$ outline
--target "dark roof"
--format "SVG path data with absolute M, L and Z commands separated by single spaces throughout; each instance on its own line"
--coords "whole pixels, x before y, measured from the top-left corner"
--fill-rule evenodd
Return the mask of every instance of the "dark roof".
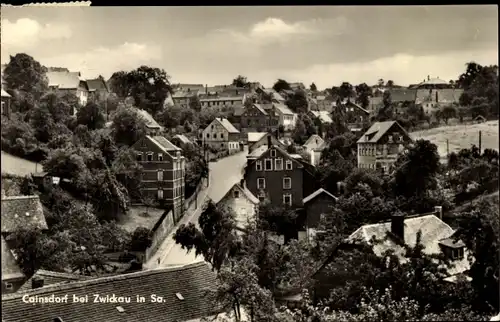
M 160 321 L 164 322 L 185 321 L 213 315 L 221 310 L 207 298 L 206 290 L 215 289 L 216 285 L 216 274 L 205 262 L 201 262 L 180 267 L 157 269 L 69 283 L 56 284 L 26 292 L 9 294 L 2 296 L 2 318 L 4 322 L 20 321 L 43 322 L 51 321 L 58 316 L 64 321 L 75 322 L 101 321 L 112 322 Z M 68 294 L 70 298 L 67 303 L 55 303 L 22 305 L 22 296 L 27 294 L 40 297 L 54 295 L 59 298 Z M 130 297 L 130 303 L 92 303 L 93 294 Z M 73 294 L 77 296 L 89 295 L 89 303 L 72 303 L 71 299 Z M 163 303 L 151 303 L 151 294 L 163 297 Z M 143 296 L 147 300 L 143 303 L 136 302 L 136 296 Z M 181 295 L 183 299 L 176 297 L 177 292 Z M 119 311 L 118 306 L 124 309 Z
M 48 229 L 47 224 L 43 212 L 43 208 L 38 196 L 34 195 L 35 196 L 19 196 L 3 197 L 1 201 L 1 233 L 11 233 L 19 230 L 22 228 L 31 227 L 41 229 Z
M 72 282 L 82 280 L 87 280 L 92 278 L 88 276 L 67 273 L 63 273 L 51 271 L 44 270 L 40 269 L 27 281 L 26 281 L 17 292 L 28 291 L 32 289 L 32 279 L 43 279 L 44 283 L 44 287 L 55 284 Z
M 391 101 L 395 103 L 406 102 L 415 102 L 417 95 L 417 90 L 415 89 L 390 89 L 392 90 L 388 90 L 391 96 Z
M 87 80 L 87 84 L 89 91 L 96 91 L 94 90 L 103 91 L 109 91 L 109 90 L 106 83 L 103 79 L 97 78 L 95 79 L 91 79 Z
M 5 280 L 24 278 L 24 274 L 22 272 L 16 260 L 10 250 L 3 236 L 1 238 L 1 248 L 2 260 L 1 258 L 2 266 L 2 281 Z
M 387 121 L 383 122 L 375 122 L 361 137 L 356 143 L 377 143 L 383 136 L 386 133 L 395 125 L 401 128 L 403 132 L 409 137 L 410 137 L 406 131 L 398 122 L 394 121 Z

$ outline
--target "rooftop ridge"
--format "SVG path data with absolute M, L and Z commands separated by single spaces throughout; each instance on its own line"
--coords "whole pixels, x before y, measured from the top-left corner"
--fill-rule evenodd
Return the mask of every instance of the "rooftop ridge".
M 31 199 L 39 199 L 39 196 L 37 195 L 31 195 L 27 196 L 21 195 L 23 196 L 3 196 L 1 199 L 2 201 L 7 200 L 14 200 Z
M 419 218 L 430 217 L 435 217 L 438 219 L 440 219 L 436 216 L 436 212 L 430 212 L 432 213 L 417 214 L 415 215 L 405 216 L 405 221 Z M 387 219 L 389 220 L 383 220 L 376 223 L 362 225 L 361 228 L 370 227 L 386 223 L 391 223 L 391 219 Z
M 166 272 L 171 272 L 191 269 L 203 266 L 204 265 L 209 265 L 203 261 L 182 266 L 159 268 L 143 271 L 131 273 L 112 276 L 99 277 L 94 279 L 84 280 L 67 283 L 59 283 L 50 285 L 40 288 L 29 290 L 24 292 L 2 295 L 2 301 L 20 298 L 27 293 L 34 295 L 53 292 L 54 291 L 83 287 L 88 285 L 92 285 L 130 279 L 138 278 L 149 275 L 160 274 Z

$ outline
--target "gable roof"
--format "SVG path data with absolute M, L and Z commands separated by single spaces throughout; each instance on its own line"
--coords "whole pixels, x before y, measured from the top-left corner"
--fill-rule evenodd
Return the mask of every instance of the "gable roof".
M 235 183 L 232 188 L 228 190 L 228 192 L 221 199 L 221 201 L 227 200 L 233 197 L 232 196 L 231 194 L 234 189 L 236 189 L 242 193 L 249 201 L 256 205 L 260 202 L 258 198 L 253 195 L 253 193 L 245 186 L 243 186 L 239 183 Z
M 33 227 L 39 229 L 47 229 L 48 227 L 43 212 L 43 208 L 39 198 L 36 194 L 31 196 L 9 196 L 1 198 L 1 233 L 10 233 L 15 232 L 23 228 Z
M 315 116 L 313 117 L 319 118 L 321 122 L 326 123 L 332 123 L 333 121 L 331 117 L 329 112 L 327 111 L 321 110 L 323 111 L 311 111 L 311 113 Z
M 148 135 L 144 136 L 154 144 L 159 147 L 162 151 L 166 153 L 174 151 L 181 151 L 181 149 L 162 136 L 156 136 L 152 137 Z
M 147 127 L 150 128 L 160 129 L 163 128 L 159 124 L 153 117 L 151 114 L 144 110 L 140 109 L 134 107 L 134 109 L 138 114 L 138 115 L 144 119 Z
M 267 114 L 265 107 L 260 104 L 255 103 L 252 105 L 264 115 L 268 115 L 268 112 Z
M 322 188 L 320 188 L 308 196 L 303 199 L 303 203 L 305 204 L 311 201 L 317 197 L 322 194 L 325 194 L 331 198 L 336 201 L 338 198 L 333 195 L 327 191 Z
M 93 277 L 82 275 L 49 271 L 40 269 L 29 279 L 22 285 L 18 292 L 28 291 L 32 289 L 32 280 L 37 278 L 39 279 L 43 279 L 44 283 L 44 287 L 55 284 L 63 283 L 67 283 L 82 280 L 87 280 Z
M 439 254 L 441 250 L 439 245 L 441 241 L 449 239 L 454 234 L 454 230 L 447 224 L 440 219 L 433 213 L 407 218 L 404 221 L 404 243 L 412 248 L 416 245 L 417 237 L 417 233 L 421 231 L 421 243 L 424 248 L 423 251 L 426 254 Z M 373 251 L 377 256 L 381 256 L 388 250 L 393 250 L 395 255 L 402 261 L 405 261 L 405 248 L 398 241 L 391 237 L 391 221 L 386 222 L 366 225 L 359 228 L 347 238 L 347 242 L 358 243 L 365 243 L 373 247 Z M 448 272 L 452 275 L 463 272 L 469 269 L 469 263 L 466 255 L 462 261 L 456 261 L 454 267 L 449 267 Z M 372 237 L 381 242 L 372 243 Z
M 3 236 L 1 236 L 1 248 L 2 260 L 1 258 L 2 266 L 2 281 L 6 280 L 23 278 L 25 277 L 14 256 L 11 252 Z
M 1 97 L 11 97 L 10 93 L 9 95 L 2 87 L 1 92 Z
M 276 110 L 285 115 L 291 115 L 296 114 L 288 108 L 285 104 L 275 103 L 273 103 L 273 106 Z
M 266 133 L 265 135 L 260 138 L 260 139 L 249 146 L 249 151 L 253 151 L 256 145 L 257 146 L 267 146 L 267 139 L 270 135 L 271 137 L 272 142 L 274 145 L 278 145 L 282 148 L 285 149 L 286 147 L 283 143 L 278 140 L 274 135 L 270 133 Z
M 185 321 L 213 315 L 222 311 L 207 298 L 206 290 L 216 288 L 216 274 L 204 261 L 180 267 L 155 269 L 133 273 L 62 284 L 56 284 L 26 292 L 9 294 L 2 296 L 2 320 L 6 322 L 17 321 L 46 322 L 58 317 L 65 321 L 105 321 L 109 322 L 162 321 L 166 322 Z M 88 303 L 72 303 L 71 298 L 66 303 L 48 304 L 36 303 L 29 305 L 20 305 L 22 296 L 27 294 L 40 297 L 54 295 L 61 298 L 67 294 L 81 296 L 90 295 Z M 130 297 L 130 303 L 92 303 L 94 293 L 103 296 L 115 294 L 117 296 Z M 151 303 L 151 294 L 163 297 L 163 303 Z M 136 296 L 144 296 L 146 300 L 143 304 L 136 301 Z M 182 299 L 177 298 L 177 292 L 181 295 Z M 124 309 L 119 311 L 118 306 Z
M 54 86 L 60 89 L 74 89 L 78 88 L 81 80 L 80 73 L 78 72 L 56 71 L 50 71 L 46 73 L 48 80 L 49 86 L 52 87 Z
M 369 111 L 368 111 L 362 107 L 358 104 L 350 100 L 346 100 L 348 101 L 342 104 L 345 105 L 349 105 L 354 107 L 360 110 L 366 114 L 369 114 Z
M 181 134 L 177 134 L 173 137 L 176 138 L 184 144 L 190 144 L 192 143 L 185 135 Z
M 410 137 L 406 131 L 398 122 L 394 121 L 387 121 L 383 122 L 375 122 L 361 137 L 356 143 L 377 143 L 387 131 L 389 131 L 392 126 L 396 125 L 401 128 L 408 137 Z
M 216 121 L 220 123 L 229 133 L 241 133 L 225 118 L 217 118 L 213 121 Z
M 97 79 L 88 79 L 87 82 L 86 80 L 89 91 L 97 91 L 95 90 L 102 91 L 108 91 L 109 93 L 109 90 L 106 83 L 103 79 L 99 78 L 95 78 Z
M 277 145 L 273 144 L 271 147 L 263 146 L 260 147 L 256 150 L 252 152 L 252 155 L 255 151 L 255 159 L 251 159 L 250 165 L 251 164 L 252 164 L 256 161 L 261 159 L 267 155 L 272 148 L 276 149 L 283 156 L 287 158 L 296 164 L 299 165 L 299 168 L 303 168 L 305 166 L 298 160 L 300 159 L 295 158 L 293 154 L 289 154 L 286 150 Z M 260 151 L 260 155 L 256 155 L 259 153 Z
M 247 135 L 247 141 L 250 142 L 256 142 L 258 141 L 268 133 L 264 132 L 248 132 Z
M 311 135 L 303 145 L 303 146 L 307 146 L 311 144 L 313 144 L 319 147 L 324 143 L 324 141 L 319 135 L 315 134 Z

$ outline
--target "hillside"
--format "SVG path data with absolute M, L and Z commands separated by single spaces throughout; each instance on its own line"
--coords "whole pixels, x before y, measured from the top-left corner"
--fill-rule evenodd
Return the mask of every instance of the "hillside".
M 427 130 L 412 132 L 411 134 L 414 139 L 425 139 L 430 141 L 438 146 L 438 151 L 442 158 L 445 158 L 447 154 L 446 139 L 449 143 L 449 152 L 456 152 L 464 148 L 470 148 L 472 144 L 478 145 L 479 137 L 479 131 L 482 131 L 482 148 L 483 150 L 487 148 L 492 149 L 499 150 L 499 141 L 498 136 L 499 132 L 498 127 L 498 120 L 478 124 L 456 125 L 444 126 Z

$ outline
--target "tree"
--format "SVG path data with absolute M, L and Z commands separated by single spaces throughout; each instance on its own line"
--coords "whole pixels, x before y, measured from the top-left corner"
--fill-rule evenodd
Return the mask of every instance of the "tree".
M 351 99 L 349 98 L 353 97 L 355 92 L 353 87 L 350 83 L 346 82 L 343 82 L 340 87 L 339 90 L 339 95 L 342 100 L 347 99 Z
M 137 162 L 136 158 L 136 154 L 134 150 L 130 148 L 121 147 L 117 152 L 114 159 L 111 167 L 116 176 L 117 180 L 125 187 L 128 192 L 129 196 L 131 200 L 139 200 L 142 198 L 140 189 L 142 180 L 142 166 Z
M 201 102 L 198 96 L 194 95 L 196 96 L 191 97 L 189 102 L 189 106 L 191 110 L 198 112 L 201 110 Z
M 94 130 L 99 129 L 104 127 L 105 123 L 105 116 L 101 107 L 94 103 L 90 102 L 78 110 L 76 115 L 78 124 L 86 125 L 90 130 Z
M 307 136 L 307 131 L 306 126 L 304 122 L 301 118 L 297 118 L 296 124 L 293 130 L 292 136 L 295 143 L 296 143 L 300 145 L 304 144 L 308 137 Z
M 384 81 L 382 78 L 378 80 L 377 83 L 378 87 L 383 87 L 384 85 Z
M 392 80 L 388 80 L 386 84 L 386 87 L 391 88 L 394 86 L 394 81 Z
M 232 85 L 238 87 L 248 87 L 249 84 L 246 77 L 241 75 L 239 75 L 233 80 Z
M 131 146 L 144 136 L 146 132 L 146 124 L 144 119 L 132 108 L 122 108 L 117 111 L 114 117 L 112 123 L 112 131 L 115 141 L 119 145 L 124 145 Z
M 40 101 L 40 107 L 49 111 L 55 123 L 61 122 L 67 124 L 69 118 L 73 115 L 73 111 L 78 109 L 79 106 L 78 99 L 75 95 L 69 94 L 63 94 L 55 93 L 51 92 L 43 96 Z
M 448 120 L 451 118 L 455 118 L 457 114 L 457 113 L 456 109 L 452 106 L 450 106 L 448 105 L 443 108 L 441 112 L 441 116 L 444 120 L 446 125 L 447 123 L 448 125 Z
M 26 95 L 31 95 L 36 102 L 48 89 L 48 79 L 46 75 L 47 69 L 32 57 L 24 53 L 19 53 L 14 56 L 10 56 L 10 61 L 6 66 L 2 76 L 8 90 L 18 91 Z
M 287 99 L 286 104 L 293 112 L 298 113 L 306 113 L 308 109 L 308 102 L 306 94 L 303 90 L 297 90 L 296 92 Z
M 133 233 L 130 242 L 130 249 L 131 251 L 135 251 L 142 252 L 152 245 L 151 231 L 148 229 L 144 227 L 137 227 Z
M 393 113 L 391 94 L 389 91 L 384 91 L 383 96 L 383 105 L 378 111 L 376 117 L 375 115 L 375 120 L 381 122 L 392 120 L 394 116 Z
M 277 92 L 281 92 L 283 90 L 291 90 L 291 88 L 288 82 L 282 79 L 278 79 L 276 83 L 274 84 L 272 88 Z
M 355 89 L 357 95 L 356 102 L 360 104 L 361 104 L 362 107 L 366 109 L 369 105 L 370 99 L 369 99 L 372 94 L 371 88 L 365 83 L 363 83 L 356 86 Z
M 314 92 L 318 91 L 317 90 L 317 87 L 314 82 L 310 85 L 310 90 Z

